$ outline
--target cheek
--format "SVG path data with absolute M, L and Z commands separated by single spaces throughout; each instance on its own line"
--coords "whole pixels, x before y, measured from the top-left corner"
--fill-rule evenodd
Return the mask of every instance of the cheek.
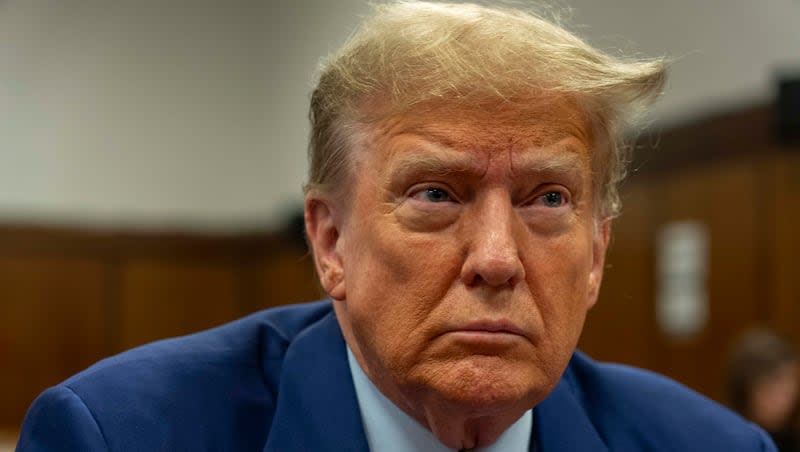
M 352 230 L 344 256 L 347 309 L 352 320 L 354 333 L 363 338 L 371 338 L 381 350 L 402 347 L 413 351 L 426 336 L 423 330 L 430 314 L 445 296 L 459 272 L 457 247 L 453 239 L 443 235 L 417 234 L 403 231 L 390 215 L 377 215 L 366 217 Z
M 556 238 L 550 237 L 532 240 L 530 246 L 532 251 L 526 254 L 529 261 L 526 267 L 526 279 L 536 303 L 551 337 L 570 336 L 563 339 L 569 342 L 580 333 L 588 306 L 589 273 L 592 267 L 592 249 L 591 234 L 582 233 L 578 234 L 566 234 Z
M 570 292 L 578 291 L 582 289 L 580 282 L 587 280 L 591 267 L 591 242 L 582 234 L 566 234 L 556 238 L 548 237 L 534 239 L 530 245 L 531 252 L 527 253 L 531 262 L 526 266 L 533 269 L 530 275 L 537 286 Z
M 354 246 L 345 253 L 345 271 L 348 293 L 359 298 L 372 294 L 400 292 L 415 298 L 434 298 L 452 284 L 454 276 L 459 274 L 457 246 L 452 238 L 445 236 L 433 237 L 429 234 L 409 233 L 403 231 L 386 218 L 385 221 L 375 221 L 354 234 Z

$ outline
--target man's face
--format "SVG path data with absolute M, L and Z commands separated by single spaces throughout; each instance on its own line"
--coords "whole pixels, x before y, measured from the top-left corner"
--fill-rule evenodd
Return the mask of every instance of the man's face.
M 591 137 L 583 115 L 570 102 L 552 101 L 526 111 L 455 111 L 441 108 L 394 118 L 371 130 L 361 149 L 354 150 L 355 170 L 350 190 L 341 204 L 332 207 L 335 229 L 328 252 L 315 247 L 324 285 L 335 300 L 335 308 L 347 342 L 373 382 L 398 405 L 410 412 L 427 403 L 449 404 L 479 414 L 515 406 L 526 410 L 546 396 L 558 381 L 579 338 L 586 313 L 597 297 L 608 233 L 607 224 L 596 225 L 593 216 Z
M 792 412 L 800 395 L 800 387 L 798 383 L 800 375 L 800 363 L 791 361 L 780 366 L 774 371 L 755 382 L 750 398 L 750 418 L 769 431 L 779 431 L 787 426 L 791 418 Z

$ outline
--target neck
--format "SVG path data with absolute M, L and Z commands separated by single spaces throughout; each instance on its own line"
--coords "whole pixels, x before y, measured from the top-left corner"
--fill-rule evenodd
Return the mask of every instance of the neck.
M 500 436 L 515 424 L 531 408 L 530 404 L 521 401 L 512 405 L 504 403 L 500 406 L 478 406 L 442 399 L 435 391 L 417 389 L 413 390 L 390 386 L 380 387 L 373 379 L 373 384 L 396 406 L 427 429 L 443 444 L 449 448 L 458 449 L 469 449 L 488 446 L 496 442 Z
M 437 439 L 448 447 L 458 449 L 469 449 L 491 445 L 509 428 L 520 418 L 524 411 L 518 415 L 476 417 L 472 418 L 455 416 L 449 410 L 440 413 L 430 410 L 425 412 L 424 418 L 414 416 L 419 422 L 433 432 Z

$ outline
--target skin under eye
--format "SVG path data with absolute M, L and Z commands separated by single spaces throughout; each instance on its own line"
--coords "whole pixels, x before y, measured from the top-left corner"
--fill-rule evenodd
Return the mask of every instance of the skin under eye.
M 397 213 L 400 219 L 409 229 L 421 232 L 428 232 L 437 231 L 447 227 L 458 219 L 461 205 L 459 200 L 452 190 L 438 186 L 424 185 L 420 184 L 408 191 L 405 197 L 407 201 L 400 204 Z

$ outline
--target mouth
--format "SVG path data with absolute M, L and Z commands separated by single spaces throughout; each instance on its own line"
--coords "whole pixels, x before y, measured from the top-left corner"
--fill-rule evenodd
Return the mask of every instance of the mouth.
M 471 341 L 507 341 L 521 338 L 526 340 L 527 336 L 524 330 L 509 320 L 482 320 L 468 323 L 449 330 L 446 334 L 455 336 L 459 338 Z

